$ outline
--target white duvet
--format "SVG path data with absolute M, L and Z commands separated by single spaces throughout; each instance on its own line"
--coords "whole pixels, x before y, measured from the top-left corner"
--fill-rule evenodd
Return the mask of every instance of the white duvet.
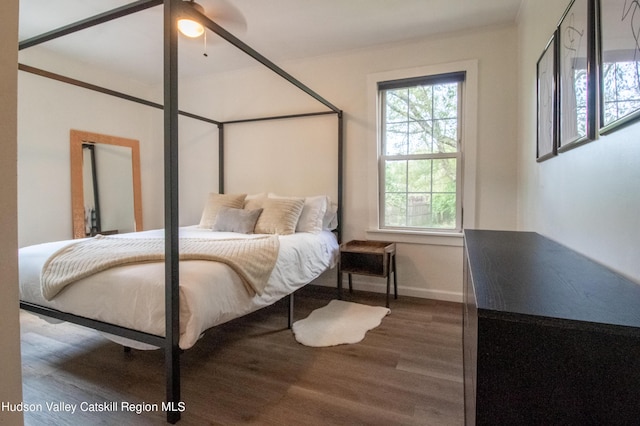
M 209 328 L 270 305 L 316 278 L 327 269 L 334 266 L 338 250 L 338 244 L 333 233 L 327 231 L 319 234 L 299 233 L 280 237 L 280 248 L 276 264 L 262 295 L 249 293 L 239 276 L 228 266 L 222 263 L 202 260 L 180 261 L 180 348 L 187 349 L 194 345 L 203 332 Z M 23 247 L 19 252 L 19 283 L 21 300 L 62 311 L 161 336 L 165 335 L 164 300 L 164 262 L 145 263 L 120 266 L 103 271 L 69 285 L 49 302 L 43 297 L 40 280 L 42 268 L 49 256 L 65 246 L 78 240 L 68 240 Z M 180 237 L 225 239 L 234 238 L 257 238 L 259 234 L 251 235 L 211 231 L 193 226 L 180 228 Z M 122 235 L 141 238 L 162 237 L 165 230 L 155 230 Z

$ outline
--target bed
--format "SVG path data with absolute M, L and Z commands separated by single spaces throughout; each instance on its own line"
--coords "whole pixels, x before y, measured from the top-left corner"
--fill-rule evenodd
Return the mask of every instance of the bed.
M 289 295 L 291 315 L 294 291 L 334 264 L 336 250 L 341 238 L 343 163 L 343 115 L 341 110 L 197 10 L 181 0 L 140 0 L 20 42 L 19 49 L 25 49 L 97 25 L 153 7 L 162 5 L 164 12 L 164 104 L 160 104 L 20 63 L 19 70 L 163 110 L 164 120 L 164 229 L 128 235 L 113 236 L 109 241 L 127 238 L 161 241 L 162 261 L 116 266 L 73 282 L 51 297 L 44 297 L 40 285 L 40 272 L 52 253 L 84 242 L 64 241 L 41 244 L 20 249 L 20 272 L 21 308 L 53 319 L 71 322 L 107 333 L 113 339 L 123 339 L 127 346 L 160 347 L 164 349 L 165 362 L 167 421 L 173 424 L 180 420 L 183 403 L 180 397 L 180 352 L 195 344 L 202 333 L 208 328 L 258 309 Z M 258 228 L 254 234 L 221 231 L 213 232 L 213 223 L 181 227 L 178 215 L 178 115 L 218 126 L 218 196 L 225 192 L 225 149 L 225 127 L 259 121 L 304 118 L 334 114 L 337 120 L 336 150 L 337 154 L 337 191 L 335 216 L 339 225 L 333 232 L 323 229 L 318 232 L 261 232 Z M 178 37 L 175 22 L 185 16 L 200 22 L 203 26 L 310 96 L 323 106 L 323 111 L 305 111 L 298 114 L 266 116 L 221 121 L 178 110 Z M 246 281 L 242 279 L 226 264 L 202 260 L 180 260 L 182 238 L 209 239 L 253 240 L 275 235 L 279 248 L 277 258 L 264 288 L 248 292 Z M 124 281 L 130 281 L 131 274 L 144 277 L 143 282 L 124 288 Z M 206 300 L 219 302 L 201 309 Z M 108 292 L 101 283 L 108 282 L 111 288 Z M 202 283 L 215 281 L 216 285 L 208 287 Z M 123 291 L 124 299 L 115 295 Z M 98 304 L 86 304 L 87 299 Z M 303 267 L 291 268 L 292 263 Z
M 276 263 L 259 293 L 248 288 L 232 267 L 222 262 L 207 260 L 185 260 L 180 263 L 180 328 L 179 347 L 184 350 L 191 348 L 207 329 L 267 306 L 291 294 L 335 265 L 338 244 L 334 233 L 325 230 L 318 233 L 298 232 L 293 234 L 276 236 L 279 246 Z M 109 268 L 71 282 L 48 301 L 43 294 L 41 279 L 43 268 L 52 255 L 90 240 L 68 240 L 40 244 L 23 248 L 19 251 L 20 298 L 24 302 L 159 336 L 165 336 L 164 281 L 164 266 L 162 262 L 130 263 Z M 248 234 L 233 232 L 216 232 L 196 226 L 180 228 L 180 239 L 194 239 L 216 242 L 257 241 L 266 238 L 267 234 Z M 126 242 L 131 240 L 164 239 L 162 230 L 152 230 L 101 238 Z M 108 334 L 108 338 L 126 346 L 141 349 L 151 349 L 155 346 Z

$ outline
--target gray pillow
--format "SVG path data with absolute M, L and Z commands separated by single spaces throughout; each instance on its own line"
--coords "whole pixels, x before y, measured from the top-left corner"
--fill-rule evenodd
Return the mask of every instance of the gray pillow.
M 238 208 L 220 207 L 211 229 L 215 231 L 234 232 L 248 234 L 253 233 L 257 221 L 263 209 L 261 208 L 251 210 L 247 210 Z

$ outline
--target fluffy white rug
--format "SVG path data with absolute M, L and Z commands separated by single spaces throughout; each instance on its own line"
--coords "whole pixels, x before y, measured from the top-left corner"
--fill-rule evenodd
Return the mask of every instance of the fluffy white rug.
M 295 322 L 292 327 L 296 340 L 303 345 L 314 347 L 321 347 L 355 343 L 361 341 L 365 336 L 366 332 L 380 325 L 383 318 L 389 313 L 390 309 L 383 307 L 370 306 L 338 300 L 332 300 L 329 304 L 312 312 L 307 318 Z

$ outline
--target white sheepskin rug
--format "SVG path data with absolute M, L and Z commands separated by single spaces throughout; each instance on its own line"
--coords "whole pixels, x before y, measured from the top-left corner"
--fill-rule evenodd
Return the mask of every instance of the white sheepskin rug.
M 383 318 L 390 313 L 390 308 L 371 306 L 337 300 L 332 300 L 329 304 L 312 312 L 307 318 L 295 322 L 291 327 L 297 341 L 304 345 L 314 347 L 322 347 L 356 343 L 364 339 L 366 332 L 380 325 Z

